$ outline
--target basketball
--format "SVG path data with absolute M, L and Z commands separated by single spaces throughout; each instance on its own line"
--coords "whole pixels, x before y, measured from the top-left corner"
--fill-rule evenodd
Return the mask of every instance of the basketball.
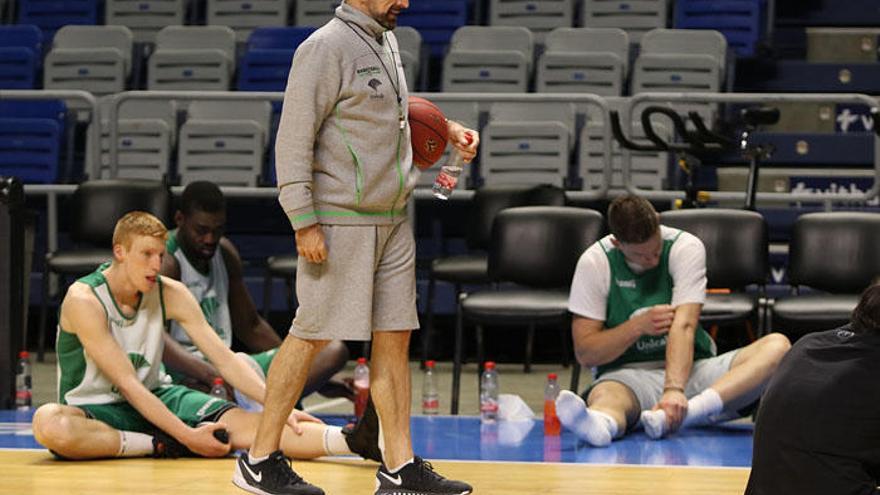
M 411 141 L 414 162 L 420 169 L 424 170 L 429 168 L 440 159 L 447 145 L 448 137 L 446 118 L 438 107 L 424 98 L 410 96 L 408 101 L 409 107 L 408 114 L 411 130 Z

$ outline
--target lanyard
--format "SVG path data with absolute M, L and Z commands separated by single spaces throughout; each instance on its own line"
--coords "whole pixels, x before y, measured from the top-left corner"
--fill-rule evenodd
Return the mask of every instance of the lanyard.
M 340 18 L 370 49 L 374 54 L 388 77 L 396 96 L 398 108 L 399 127 L 402 131 L 405 128 L 406 122 L 403 112 L 402 99 L 400 93 L 400 83 L 399 76 L 394 59 L 393 47 L 390 50 L 392 66 L 394 69 L 395 76 L 393 82 L 391 76 L 391 72 L 387 67 L 382 58 L 376 50 L 358 30 L 351 23 Z M 383 37 L 387 43 L 387 37 L 383 32 Z M 359 24 L 358 28 L 365 31 Z

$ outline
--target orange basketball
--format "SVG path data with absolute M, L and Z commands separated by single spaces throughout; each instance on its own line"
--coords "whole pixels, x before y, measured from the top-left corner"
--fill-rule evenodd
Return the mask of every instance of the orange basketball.
M 423 98 L 410 96 L 408 102 L 409 109 L 408 114 L 411 130 L 411 141 L 413 153 L 413 161 L 422 170 L 428 169 L 441 158 L 448 142 L 448 133 L 446 120 L 441 110 L 431 102 Z

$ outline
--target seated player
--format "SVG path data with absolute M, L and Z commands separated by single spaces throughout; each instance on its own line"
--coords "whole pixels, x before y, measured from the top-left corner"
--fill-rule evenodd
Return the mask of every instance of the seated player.
M 63 459 L 87 459 L 113 457 L 197 455 L 207 457 L 225 456 L 230 450 L 248 448 L 255 436 L 260 414 L 246 412 L 230 402 L 170 382 L 161 365 L 165 320 L 176 320 L 199 349 L 216 367 L 221 376 L 251 399 L 262 403 L 266 388 L 255 372 L 229 350 L 205 319 L 196 300 L 182 283 L 159 275 L 167 234 L 166 228 L 156 217 L 144 212 L 130 212 L 117 222 L 113 238 L 113 260 L 70 286 L 62 302 L 57 339 L 59 403 L 44 404 L 35 413 L 32 423 L 35 439 Z M 293 411 L 281 439 L 282 451 L 275 455 L 308 459 L 324 455 L 345 454 L 355 450 L 363 456 L 379 459 L 377 421 L 364 421 L 350 436 L 344 436 L 339 428 L 327 425 L 304 412 Z
M 231 347 L 233 335 L 255 354 L 238 353 L 264 380 L 281 340 L 276 332 L 258 313 L 244 282 L 240 255 L 234 245 L 223 235 L 226 223 L 226 208 L 225 199 L 217 184 L 205 181 L 189 183 L 181 197 L 180 207 L 174 217 L 177 228 L 169 233 L 161 274 L 166 277 L 181 281 L 195 297 L 209 323 L 227 347 Z M 172 320 L 169 329 L 173 341 L 166 343 L 163 359 L 174 382 L 207 391 L 218 372 L 199 351 L 180 324 Z M 304 394 L 318 391 L 325 395 L 353 398 L 353 391 L 341 382 L 331 381 L 332 376 L 344 367 L 348 358 L 348 351 L 343 342 L 337 340 L 330 343 L 321 351 L 311 367 Z M 242 407 L 258 409 L 236 391 L 236 400 Z
M 598 367 L 596 381 L 586 395 L 586 401 L 568 390 L 560 393 L 556 404 L 561 423 L 593 446 L 605 446 L 641 422 L 650 438 L 660 438 L 683 427 L 710 423 L 736 417 L 739 411 L 755 401 L 790 345 L 788 339 L 780 334 L 767 335 L 745 347 L 716 356 L 716 345 L 698 323 L 706 289 L 705 247 L 698 238 L 686 232 L 660 225 L 657 213 L 648 201 L 638 196 L 626 195 L 615 199 L 608 208 L 608 222 L 611 233 L 588 248 L 578 262 L 570 293 L 569 308 L 573 314 L 572 331 L 576 356 L 584 367 Z
M 864 291 L 848 325 L 834 330 L 807 334 L 795 343 L 768 384 L 756 417 L 752 468 L 745 495 L 775 495 L 880 494 L 880 397 L 876 380 L 880 373 L 880 286 L 873 285 Z

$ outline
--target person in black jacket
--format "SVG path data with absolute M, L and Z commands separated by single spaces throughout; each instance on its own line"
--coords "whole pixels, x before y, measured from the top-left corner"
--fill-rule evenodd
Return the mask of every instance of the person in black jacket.
M 756 420 L 752 469 L 745 495 L 811 495 L 880 495 L 880 378 L 880 285 L 874 284 L 864 291 L 848 325 L 833 330 L 809 334 L 798 341 L 782 361 L 764 393 Z

